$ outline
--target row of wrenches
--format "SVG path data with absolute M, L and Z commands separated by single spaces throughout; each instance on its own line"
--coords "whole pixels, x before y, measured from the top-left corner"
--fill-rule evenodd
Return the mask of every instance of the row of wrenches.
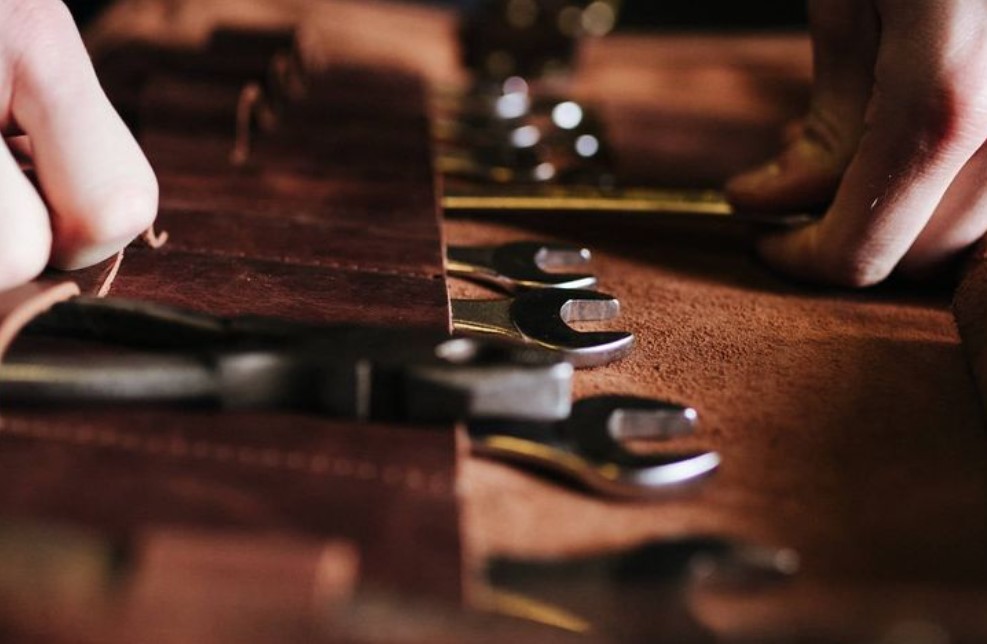
M 5 405 L 154 405 L 289 410 L 343 418 L 405 422 L 465 421 L 474 452 L 562 474 L 602 494 L 647 498 L 713 472 L 721 461 L 714 451 L 643 455 L 627 447 L 637 441 L 662 442 L 693 433 L 698 414 L 692 408 L 640 397 L 612 395 L 572 401 L 573 368 L 609 363 L 627 354 L 635 339 L 627 332 L 578 332 L 567 323 L 616 317 L 620 305 L 614 297 L 587 289 L 596 283 L 592 275 L 548 271 L 553 267 L 570 267 L 589 261 L 586 249 L 527 242 L 491 247 L 450 247 L 446 253 L 449 275 L 481 280 L 512 292 L 513 297 L 491 300 L 453 300 L 454 337 L 438 332 L 380 327 L 308 324 L 273 318 L 249 317 L 223 318 L 142 301 L 80 297 L 56 305 L 29 324 L 0 367 L 0 400 Z M 102 347 L 99 352 L 71 350 L 81 341 Z

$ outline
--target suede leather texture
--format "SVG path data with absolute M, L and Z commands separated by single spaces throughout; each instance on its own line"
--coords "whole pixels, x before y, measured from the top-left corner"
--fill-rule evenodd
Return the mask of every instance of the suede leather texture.
M 598 327 L 635 332 L 637 349 L 620 363 L 576 373 L 576 396 L 627 392 L 695 406 L 701 416 L 695 437 L 660 446 L 659 450 L 700 446 L 721 452 L 722 468 L 708 480 L 651 502 L 613 501 L 485 460 L 469 459 L 463 468 L 467 538 L 473 553 L 550 558 L 620 548 L 651 539 L 700 533 L 793 547 L 801 554 L 802 572 L 783 587 L 719 594 L 696 588 L 689 594 L 690 613 L 725 641 L 857 640 L 882 637 L 906 619 L 929 619 L 963 642 L 983 638 L 982 609 L 987 592 L 987 434 L 980 400 L 950 308 L 952 288 L 891 284 L 857 293 L 791 283 L 759 263 L 752 250 L 753 231 L 724 222 L 703 223 L 635 215 L 608 218 L 560 213 L 534 217 L 490 216 L 481 220 L 445 220 L 449 244 L 486 244 L 519 239 L 547 239 L 591 248 L 600 289 L 621 299 L 621 317 Z M 806 108 L 810 61 L 808 41 L 794 36 L 670 36 L 623 36 L 596 42 L 585 51 L 574 92 L 599 105 L 617 156 L 619 176 L 632 185 L 718 187 L 732 174 L 765 159 L 779 144 L 779 130 Z M 980 269 L 979 301 L 968 310 L 966 324 L 983 342 L 984 272 Z M 450 279 L 452 297 L 490 295 L 490 291 Z
M 621 614 L 640 622 L 650 641 L 683 641 L 687 624 L 723 641 L 880 641 L 919 619 L 963 642 L 987 639 L 982 616 L 987 594 L 987 444 L 981 400 L 965 355 L 982 325 L 982 281 L 967 281 L 955 303 L 965 345 L 950 313 L 951 290 L 892 285 L 857 293 L 795 285 L 764 268 L 750 252 L 750 231 L 729 225 L 553 215 L 506 221 L 446 220 L 443 233 L 450 243 L 479 244 L 538 237 L 591 247 L 601 289 L 621 298 L 622 316 L 605 326 L 635 331 L 638 349 L 621 363 L 578 373 L 576 394 L 616 393 L 655 396 L 695 406 L 701 415 L 697 435 L 659 448 L 710 448 L 723 454 L 723 466 L 711 479 L 648 502 L 614 501 L 557 480 L 458 452 L 449 428 L 410 430 L 287 417 L 105 412 L 3 415 L 1 508 L 14 513 L 68 518 L 126 529 L 149 519 L 246 529 L 259 526 L 341 538 L 356 545 L 368 583 L 456 596 L 462 556 L 471 597 L 483 594 L 482 566 L 492 556 L 547 558 L 611 551 L 653 539 L 708 533 L 799 550 L 801 575 L 785 585 L 723 592 L 688 586 Z M 290 145 L 262 129 L 251 135 L 250 156 L 235 172 L 225 166 L 239 136 L 232 123 L 244 79 L 238 63 L 230 81 L 205 93 L 200 79 L 154 67 L 161 82 L 126 92 L 150 157 L 161 171 L 163 227 L 172 234 L 165 250 L 129 249 L 110 294 L 146 297 L 221 313 L 276 313 L 309 320 L 389 321 L 437 327 L 448 323 L 426 141 L 408 132 L 424 123 L 424 113 L 408 114 L 407 76 L 387 88 L 336 92 L 338 118 L 358 122 L 346 133 L 298 115 L 306 130 Z M 765 158 L 778 144 L 777 130 L 806 107 L 810 49 L 804 36 L 668 36 L 616 36 L 585 47 L 573 92 L 599 105 L 616 151 L 620 178 L 630 184 L 717 187 L 732 173 Z M 458 617 L 443 616 L 441 632 L 479 637 L 505 634 L 489 625 L 457 631 Z M 366 97 L 399 94 L 402 111 L 385 122 L 366 123 L 387 106 Z M 107 265 L 74 276 L 88 293 L 106 283 Z M 450 296 L 492 296 L 486 289 L 450 279 Z M 357 85 L 361 74 L 343 69 L 322 81 Z M 414 632 L 423 615 L 406 613 L 396 621 Z M 547 641 L 549 634 L 510 633 L 514 641 Z M 458 531 L 455 492 L 463 501 L 462 532 Z

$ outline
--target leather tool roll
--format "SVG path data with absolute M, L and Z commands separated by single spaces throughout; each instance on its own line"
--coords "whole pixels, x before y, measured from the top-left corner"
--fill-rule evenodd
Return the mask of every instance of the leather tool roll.
M 138 135 L 159 175 L 162 190 L 160 227 L 170 232 L 170 242 L 158 251 L 132 244 L 107 292 L 110 296 L 145 299 L 223 315 L 261 314 L 315 322 L 357 322 L 447 329 L 449 325 L 434 183 L 429 160 L 424 88 L 412 75 L 346 71 L 346 100 L 352 103 L 401 88 L 391 103 L 374 100 L 377 110 L 338 109 L 338 117 L 322 123 L 320 114 L 333 112 L 334 91 L 317 91 L 305 106 L 283 112 L 278 129 L 256 133 L 257 145 L 242 167 L 231 166 L 229 157 L 236 135 L 235 100 L 244 84 L 265 79 L 271 55 L 237 59 L 238 39 L 227 35 L 220 52 L 157 51 L 150 47 L 103 78 L 112 95 L 125 96 L 132 86 L 113 87 L 115 81 L 143 87 L 130 104 L 137 109 Z M 81 524 L 124 534 L 150 525 L 300 533 L 308 537 L 344 539 L 357 547 L 363 585 L 457 599 L 461 592 L 461 552 L 455 483 L 457 446 L 453 427 L 391 427 L 280 413 L 222 413 L 145 409 L 82 410 L 4 410 L 0 391 L 0 512 L 6 515 Z M 71 275 L 88 295 L 102 289 L 113 262 Z M 212 93 L 201 93 L 201 76 L 188 72 L 200 63 L 205 69 L 235 68 L 216 77 Z M 171 80 L 155 85 L 154 73 Z M 398 136 L 390 116 L 402 123 Z M 184 103 L 185 110 L 161 111 Z
M 494 244 L 526 236 L 590 246 L 599 286 L 621 298 L 621 324 L 639 337 L 638 350 L 619 364 L 578 374 L 576 397 L 614 391 L 663 398 L 695 406 L 699 413 L 697 437 L 724 456 L 719 472 L 690 493 L 652 504 L 606 503 L 498 465 L 470 460 L 462 472 L 470 491 L 464 510 L 471 552 L 549 558 L 619 547 L 676 534 L 720 534 L 796 548 L 804 564 L 797 579 L 772 592 L 692 598 L 693 613 L 724 641 L 797 641 L 810 632 L 826 642 L 880 639 L 898 621 L 920 616 L 942 624 L 959 640 L 983 641 L 983 584 L 987 574 L 983 545 L 987 540 L 987 440 L 980 398 L 963 357 L 974 346 L 986 347 L 987 267 L 975 269 L 956 301 L 963 342 L 949 313 L 949 290 L 922 290 L 894 283 L 860 292 L 813 287 L 788 281 L 757 261 L 743 232 L 714 226 L 550 215 L 521 221 L 446 221 L 446 236 L 454 244 Z M 618 179 L 630 185 L 717 187 L 735 172 L 768 157 L 775 133 L 804 107 L 799 91 L 809 86 L 809 41 L 793 36 L 690 36 L 614 36 L 586 49 L 577 83 L 578 96 L 602 109 L 618 163 Z M 453 298 L 475 295 L 466 284 L 451 280 Z M 655 620 L 655 612 L 641 613 L 642 621 Z

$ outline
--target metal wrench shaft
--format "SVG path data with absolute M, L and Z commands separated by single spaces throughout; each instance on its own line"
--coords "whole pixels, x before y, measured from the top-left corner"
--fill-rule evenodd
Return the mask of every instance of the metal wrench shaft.
M 449 216 L 494 216 L 503 219 L 529 218 L 534 215 L 586 213 L 632 216 L 644 221 L 657 219 L 682 218 L 714 220 L 761 225 L 769 227 L 790 228 L 798 227 L 815 221 L 818 217 L 810 214 L 798 213 L 776 215 L 738 212 L 727 202 L 723 193 L 711 190 L 667 190 L 639 188 L 608 191 L 589 187 L 529 186 L 522 188 L 492 188 L 471 186 L 464 188 L 450 188 L 441 199 L 444 212 Z

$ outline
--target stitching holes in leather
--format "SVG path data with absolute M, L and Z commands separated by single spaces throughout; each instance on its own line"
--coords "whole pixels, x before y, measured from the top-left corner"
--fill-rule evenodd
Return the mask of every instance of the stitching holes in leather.
M 352 460 L 320 453 L 312 454 L 300 451 L 284 451 L 272 448 L 258 448 L 197 441 L 191 442 L 181 438 L 147 438 L 137 435 L 84 427 L 71 429 L 46 426 L 28 421 L 4 419 L 0 421 L 0 433 L 15 437 L 72 444 L 79 446 L 128 451 L 183 460 L 206 460 L 251 468 L 290 471 L 364 481 L 377 481 L 382 484 L 437 496 L 445 495 L 449 488 L 448 476 L 441 472 L 426 472 L 417 467 L 383 466 L 367 460 Z

